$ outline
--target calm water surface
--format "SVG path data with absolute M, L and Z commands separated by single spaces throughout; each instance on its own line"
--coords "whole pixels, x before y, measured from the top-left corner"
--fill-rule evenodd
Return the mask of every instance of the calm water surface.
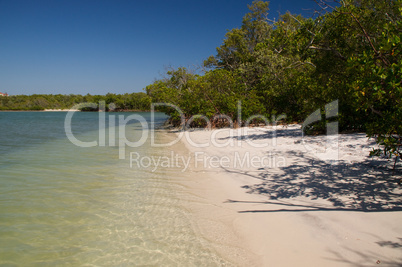
M 75 146 L 67 139 L 64 128 L 65 112 L 0 112 L 0 265 L 13 266 L 81 266 L 117 266 L 147 265 L 170 266 L 215 266 L 227 263 L 210 249 L 207 241 L 196 235 L 192 228 L 188 213 L 178 195 L 181 188 L 172 178 L 187 174 L 160 168 L 154 172 L 144 169 L 129 168 L 128 160 L 119 159 L 119 148 L 110 146 L 84 148 Z M 82 141 L 98 140 L 99 113 L 78 113 L 74 113 L 72 129 L 76 138 Z M 168 148 L 151 148 L 149 141 L 134 150 L 144 156 L 158 156 L 171 154 Z M 140 125 L 134 121 L 126 127 L 125 134 L 130 141 L 138 141 L 142 133 Z M 120 127 L 105 132 L 116 133 L 116 142 L 118 142 Z M 156 123 L 162 123 L 165 117 L 160 114 L 156 117 Z M 112 113 L 113 116 L 129 116 L 129 113 Z M 150 113 L 139 113 L 149 122 Z

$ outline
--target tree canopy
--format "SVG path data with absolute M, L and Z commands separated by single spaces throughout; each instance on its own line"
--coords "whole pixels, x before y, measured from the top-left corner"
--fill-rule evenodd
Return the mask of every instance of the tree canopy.
M 192 75 L 184 67 L 168 73 L 170 79 L 156 81 L 145 89 L 154 102 L 168 102 L 181 108 L 187 120 L 194 115 L 205 116 L 213 122 L 216 115 L 224 114 L 242 126 L 243 121 L 237 121 L 238 101 L 242 103 L 243 117 L 258 114 L 270 119 L 274 115 L 285 114 L 287 121 L 301 122 L 317 109 L 321 109 L 324 117 L 325 105 L 338 99 L 339 113 L 337 118 L 341 131 L 366 131 L 370 137 L 376 137 L 380 144 L 385 146 L 384 152 L 389 156 L 401 156 L 402 114 L 401 64 L 402 8 L 402 0 L 333 0 L 334 5 L 330 6 L 330 1 L 319 1 L 328 9 L 319 16 L 309 18 L 289 13 L 283 14 L 275 21 L 268 19 L 269 2 L 255 1 L 248 7 L 250 11 L 243 18 L 241 27 L 233 29 L 227 32 L 221 46 L 216 49 L 216 54 L 205 60 L 204 65 L 207 69 L 202 75 Z M 180 118 L 174 109 L 168 108 L 164 111 L 170 115 L 173 123 L 180 124 Z M 324 130 L 326 119 L 311 128 L 316 131 Z

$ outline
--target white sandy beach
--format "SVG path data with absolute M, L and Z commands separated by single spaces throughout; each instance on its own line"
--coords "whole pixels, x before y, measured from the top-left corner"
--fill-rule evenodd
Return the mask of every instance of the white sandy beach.
M 190 208 L 195 215 L 196 227 L 205 238 L 215 244 L 215 248 L 228 260 L 239 266 L 402 266 L 402 187 L 397 184 L 387 168 L 392 167 L 392 162 L 369 158 L 368 154 L 375 143 L 363 134 L 344 134 L 333 140 L 330 146 L 326 144 L 327 136 L 306 137 L 303 142 L 299 125 L 286 126 L 255 128 L 248 128 L 216 130 L 201 130 L 189 132 L 181 139 L 189 151 L 187 155 L 192 161 L 191 171 L 194 175 L 190 181 L 183 181 L 183 185 L 187 192 L 186 198 L 191 202 Z
M 42 111 L 47 112 L 61 112 L 76 111 L 81 111 L 77 109 L 45 109 Z

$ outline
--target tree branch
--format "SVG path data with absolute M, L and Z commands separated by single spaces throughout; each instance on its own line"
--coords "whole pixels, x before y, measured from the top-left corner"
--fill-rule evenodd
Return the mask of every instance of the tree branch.
M 361 30 L 368 41 L 372 49 L 378 57 L 382 60 L 384 64 L 388 66 L 390 64 L 381 54 L 375 47 L 370 37 L 366 31 L 365 29 L 360 22 L 352 12 L 349 12 L 349 13 L 358 25 Z
M 347 60 L 346 57 L 345 57 L 338 51 L 332 48 L 326 47 L 322 47 L 310 46 L 307 48 L 312 49 L 319 50 L 330 51 L 334 52 L 338 57 L 345 61 Z

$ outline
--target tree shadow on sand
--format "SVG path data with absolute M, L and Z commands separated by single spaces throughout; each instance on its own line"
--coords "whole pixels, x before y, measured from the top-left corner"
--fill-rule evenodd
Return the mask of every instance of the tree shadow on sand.
M 302 135 L 301 128 L 272 128 L 270 129 L 264 129 L 259 131 L 259 133 L 250 134 L 246 135 L 241 134 L 228 136 L 228 137 L 219 138 L 218 140 L 223 140 L 234 139 L 238 141 L 243 140 L 266 140 L 283 137 L 291 137 L 296 138 L 300 137 L 301 139 Z M 258 129 L 254 129 L 255 132 Z
M 284 153 L 285 157 L 297 159 L 298 163 L 302 160 L 302 164 L 293 164 L 279 168 L 279 171 L 273 172 L 268 169 L 259 169 L 259 173 L 255 175 L 244 171 L 224 169 L 228 172 L 251 176 L 260 180 L 257 184 L 242 186 L 251 194 L 267 195 L 268 201 L 258 203 L 263 204 L 273 204 L 281 206 L 281 208 L 269 210 L 252 210 L 240 211 L 241 213 L 260 212 L 290 212 L 313 211 L 346 211 L 379 212 L 402 211 L 402 188 L 391 174 L 388 166 L 383 162 L 368 159 L 362 162 L 349 163 L 344 161 L 339 161 L 337 165 L 333 165 L 327 162 L 310 157 L 303 153 L 294 151 Z M 311 201 L 298 202 L 290 201 L 298 198 Z M 229 203 L 240 203 L 245 201 L 228 200 Z M 401 170 L 394 174 L 401 179 Z
M 375 242 L 382 247 L 398 248 L 402 248 L 402 238 L 398 238 L 399 240 L 399 242 L 387 241 L 383 241 Z

